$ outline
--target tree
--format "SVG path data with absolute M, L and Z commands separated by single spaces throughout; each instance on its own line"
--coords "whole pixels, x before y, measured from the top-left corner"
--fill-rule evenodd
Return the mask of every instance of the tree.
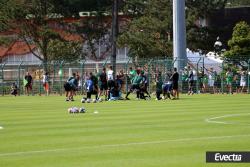
M 196 0 L 192 1 L 186 0 L 186 5 L 187 11 L 186 9 L 187 21 L 187 46 L 190 50 L 194 51 L 198 51 L 206 55 L 209 51 L 214 50 L 213 46 L 217 36 L 223 32 L 223 28 L 221 29 L 216 28 L 218 27 L 205 26 L 197 24 L 198 19 L 199 20 L 205 19 L 207 18 L 217 10 L 223 9 L 225 6 L 227 2 L 227 0 Z
M 141 57 L 152 57 L 172 56 L 172 25 L 172 1 L 166 0 L 161 0 L 157 1 L 153 0 L 125 0 L 124 3 L 124 11 L 132 16 L 131 21 L 120 36 L 119 39 L 119 46 L 128 46 L 130 50 L 130 55 Z M 218 30 L 218 28 L 210 27 L 203 27 L 200 25 L 196 24 L 199 19 L 205 18 L 212 14 L 216 10 L 224 8 L 227 0 L 186 0 L 187 33 L 187 47 L 194 51 L 200 51 L 203 53 L 213 50 L 213 45 L 217 36 L 223 30 Z
M 147 1 L 134 0 L 124 2 L 129 4 L 128 5 L 133 7 L 128 12 L 136 15 L 128 25 L 120 36 L 118 40 L 120 46 L 128 46 L 130 50 L 130 54 L 131 56 L 140 58 L 145 57 L 162 57 L 172 55 L 172 48 L 171 43 L 169 39 L 169 35 L 172 30 L 171 3 L 167 0 L 163 0 L 155 1 L 151 0 Z
M 123 0 L 122 2 L 121 0 L 120 6 L 122 6 L 121 10 L 127 15 L 134 17 L 138 17 L 143 16 L 143 15 L 145 11 L 145 9 L 147 5 L 147 1 L 143 0 Z
M 96 61 L 102 60 L 104 58 L 102 54 L 99 58 L 98 55 L 97 51 L 99 47 L 100 46 L 105 49 L 104 53 L 109 51 L 111 47 L 110 42 L 110 22 L 111 22 L 110 18 L 104 16 L 104 13 L 98 10 L 95 17 L 91 17 L 85 18 L 71 24 L 72 27 L 71 32 L 78 34 L 81 36 L 83 43 L 84 41 L 84 46 L 83 50 L 85 55 L 89 58 Z
M 53 40 L 49 43 L 48 50 L 49 54 L 50 52 L 49 61 L 59 61 L 70 62 L 74 62 L 77 60 L 83 59 L 84 57 L 83 53 L 82 52 L 82 43 L 78 41 L 65 41 L 63 42 L 59 40 Z
M 243 21 L 244 22 L 239 22 L 234 28 L 233 32 L 232 37 L 228 42 L 229 50 L 224 53 L 224 57 L 227 61 L 231 61 L 240 65 L 244 65 L 246 63 L 250 60 L 250 25 Z
M 111 14 L 112 1 L 108 0 L 64 0 L 63 7 L 67 9 L 67 15 L 71 17 L 72 15 L 77 20 L 70 24 L 70 31 L 80 35 L 84 44 L 83 53 L 85 55 L 89 58 L 93 60 L 98 61 L 104 59 L 105 53 L 109 51 L 111 47 L 110 42 L 110 33 L 111 23 L 110 16 L 107 16 L 107 14 Z M 79 12 L 89 12 L 94 14 L 88 17 L 79 18 Z M 102 49 L 101 54 L 99 58 L 98 50 L 100 44 Z M 103 48 L 107 48 L 105 52 Z
M 1 0 L 1 4 L 6 5 L 0 9 L 0 13 L 2 14 L 3 21 L 0 22 L 1 31 L 11 30 L 16 33 L 16 38 L 21 39 L 26 42 L 34 56 L 35 56 L 39 59 L 45 64 L 49 61 L 56 58 L 55 56 L 53 57 L 58 49 L 53 47 L 55 43 L 59 44 L 56 46 L 64 46 L 64 50 L 66 49 L 73 50 L 75 54 L 70 54 L 73 60 L 78 60 L 80 52 L 78 52 L 81 41 L 71 41 L 64 38 L 65 33 L 60 33 L 56 30 L 59 26 L 63 27 L 63 31 L 67 31 L 67 23 L 64 22 L 63 17 L 63 13 L 59 13 L 62 12 L 63 6 L 55 0 L 15 0 L 13 1 Z M 37 52 L 31 49 L 30 45 L 35 45 L 37 48 Z M 56 54 L 59 55 L 60 51 Z M 67 53 L 72 52 L 71 50 Z M 46 69 L 46 66 L 43 67 Z
M 58 4 L 60 3 L 67 12 L 68 10 L 68 14 L 70 15 L 75 14 L 75 16 L 76 18 L 79 12 L 88 11 L 106 11 L 106 9 L 111 9 L 112 1 L 110 0 L 60 0 L 63 2 L 58 2 Z
M 235 6 L 245 6 L 243 5 L 249 6 L 250 4 L 250 0 L 228 0 L 227 5 L 228 6 L 230 7 Z

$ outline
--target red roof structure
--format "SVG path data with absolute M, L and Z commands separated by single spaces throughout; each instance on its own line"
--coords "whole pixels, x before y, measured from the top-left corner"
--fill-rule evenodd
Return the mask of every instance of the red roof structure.
M 26 43 L 27 42 L 21 41 L 19 40 L 14 42 L 8 46 L 1 46 L 0 44 L 0 58 L 2 58 L 9 55 L 23 55 L 31 53 L 30 49 L 34 50 L 36 47 L 36 45 L 30 45 L 30 48 L 29 47 Z M 76 34 L 72 34 L 67 32 L 63 30 L 57 29 L 53 30 L 56 32 L 63 38 L 67 41 L 82 41 L 82 39 L 80 35 Z
M 6 54 L 8 50 L 8 48 L 1 46 L 0 47 L 0 58 L 4 57 Z
M 34 45 L 30 45 L 30 47 L 29 49 L 29 47 L 25 42 L 21 41 L 17 41 L 13 42 L 9 47 L 6 47 L 0 46 L 0 58 L 10 55 L 24 55 L 30 53 L 30 49 L 31 47 L 31 50 L 33 50 L 37 47 Z
M 80 35 L 76 34 L 69 33 L 63 30 L 58 29 L 54 29 L 54 31 L 58 33 L 61 37 L 62 38 L 67 41 L 82 41 L 82 39 Z

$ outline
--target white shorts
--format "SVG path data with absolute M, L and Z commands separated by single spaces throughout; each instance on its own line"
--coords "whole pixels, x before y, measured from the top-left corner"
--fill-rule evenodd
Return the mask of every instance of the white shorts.
M 211 88 L 212 87 L 214 86 L 214 82 L 216 81 L 212 80 L 208 80 L 208 84 Z
M 241 80 L 240 85 L 241 87 L 245 87 L 246 86 L 246 82 L 242 82 Z

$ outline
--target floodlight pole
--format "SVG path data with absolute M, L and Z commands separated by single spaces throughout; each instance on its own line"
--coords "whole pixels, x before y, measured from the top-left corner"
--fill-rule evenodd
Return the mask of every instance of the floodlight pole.
M 115 79 L 116 71 L 116 65 L 117 49 L 117 44 L 118 28 L 118 0 L 113 0 L 112 15 L 112 46 L 111 61 L 111 65 L 112 63 L 114 73 L 113 74 Z
M 187 61 L 186 46 L 186 25 L 185 20 L 186 22 L 185 15 L 185 0 L 173 0 L 173 49 L 174 59 L 176 60 L 174 64 L 174 67 L 176 67 L 178 71 L 182 70 L 186 65 Z

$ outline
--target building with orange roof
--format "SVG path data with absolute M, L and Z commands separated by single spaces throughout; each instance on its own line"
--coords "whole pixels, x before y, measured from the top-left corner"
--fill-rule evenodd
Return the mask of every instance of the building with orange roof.
M 23 61 L 28 62 L 32 64 L 39 64 L 42 62 L 37 57 L 33 55 L 30 49 L 39 55 L 39 53 L 36 46 L 32 44 L 31 48 L 23 41 L 16 41 L 12 43 L 11 42 L 10 46 L 1 46 L 0 44 L 0 63 L 13 64 L 17 64 Z M 68 41 L 82 41 L 83 43 L 83 52 L 87 52 L 85 51 L 88 50 L 86 42 L 83 41 L 83 37 L 82 37 L 78 34 L 74 34 L 67 32 L 62 29 L 61 28 L 60 30 L 61 26 L 57 24 L 59 23 L 51 19 L 49 23 L 51 28 L 56 32 L 63 38 Z M 109 35 L 106 36 L 108 36 L 105 42 L 104 43 L 100 42 L 99 43 L 97 42 L 95 46 L 97 48 L 96 55 L 98 55 L 94 58 L 89 57 L 87 61 L 93 63 L 97 61 L 101 61 L 107 59 L 108 57 L 111 53 L 110 46 L 109 41 L 110 43 Z M 90 16 L 86 17 L 74 18 L 64 18 L 64 22 L 71 23 L 77 22 L 80 20 L 88 19 L 92 17 Z M 2 31 L 0 34 L 0 36 L 14 36 L 19 33 L 19 31 L 15 29 L 16 30 L 10 30 L 3 33 Z M 121 58 L 122 59 L 127 58 L 127 48 L 121 48 L 123 49 L 118 49 L 118 60 L 120 56 Z M 126 23 L 123 23 L 128 21 L 128 17 L 126 16 L 120 16 L 120 21 L 121 25 L 125 24 Z M 106 15 L 105 20 L 107 24 L 111 23 L 111 16 L 107 16 Z
M 25 42 L 21 41 L 15 41 L 9 46 L 0 46 L 0 59 L 2 63 L 13 64 L 16 62 L 20 62 L 25 61 L 33 63 L 31 64 L 36 64 L 41 62 L 40 60 L 31 53 L 31 50 L 37 53 L 37 50 L 35 45 L 32 45 L 28 46 Z

